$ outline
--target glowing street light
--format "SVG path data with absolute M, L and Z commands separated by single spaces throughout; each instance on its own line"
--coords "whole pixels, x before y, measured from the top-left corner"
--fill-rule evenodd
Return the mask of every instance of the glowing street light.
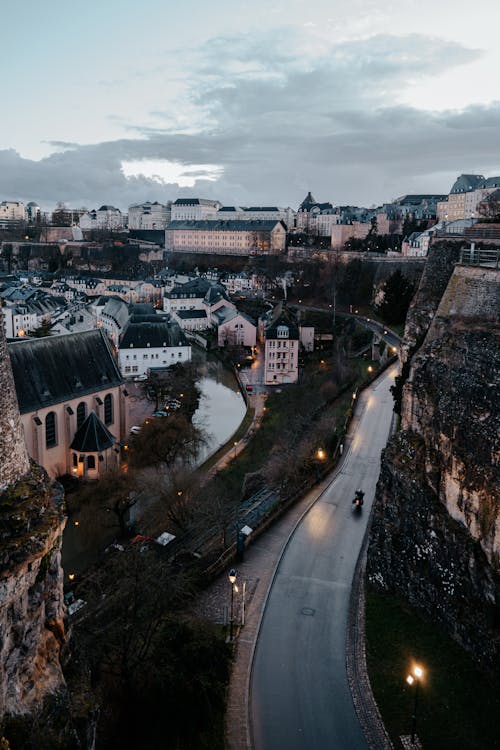
M 424 670 L 419 665 L 415 665 L 412 670 L 412 672 L 406 677 L 406 681 L 409 686 L 414 688 L 414 698 L 412 719 L 411 740 L 411 744 L 414 745 L 415 741 L 416 732 L 417 710 L 419 686 L 424 674 Z
M 319 460 L 323 460 L 326 458 L 326 454 L 324 450 L 321 448 L 317 450 L 317 457 Z
M 230 613 L 230 643 L 233 639 L 233 612 L 234 594 L 235 584 L 237 577 L 237 572 L 234 568 L 229 571 L 228 577 L 231 587 Z
M 367 369 L 369 373 L 372 373 L 373 372 L 373 368 L 370 364 Z

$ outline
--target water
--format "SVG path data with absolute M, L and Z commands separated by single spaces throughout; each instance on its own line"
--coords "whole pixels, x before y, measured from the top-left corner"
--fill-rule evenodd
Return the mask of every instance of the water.
M 204 430 L 207 436 L 207 443 L 202 447 L 194 465 L 199 465 L 229 439 L 238 428 L 246 413 L 245 401 L 233 374 L 225 368 L 219 360 L 211 355 L 197 350 L 192 356 L 200 374 L 198 381 L 201 391 L 200 404 L 193 417 L 193 423 Z M 62 554 L 65 573 L 65 585 L 69 583 L 68 577 L 70 573 L 80 573 L 97 559 L 102 550 L 115 539 L 117 532 L 114 515 L 110 512 L 98 519 L 92 509 L 82 508 L 78 514 L 69 518 L 63 537 L 63 545 Z M 147 517 L 147 503 L 140 502 L 130 510 L 130 521 Z M 79 526 L 74 526 L 77 519 Z
M 225 369 L 219 361 L 209 358 L 202 369 L 202 377 L 197 381 L 202 393 L 199 406 L 193 418 L 193 424 L 198 427 L 204 429 L 207 434 L 208 442 L 200 451 L 196 463 L 200 464 L 211 455 L 232 436 L 239 426 L 245 415 L 246 409 L 244 399 L 233 375 Z

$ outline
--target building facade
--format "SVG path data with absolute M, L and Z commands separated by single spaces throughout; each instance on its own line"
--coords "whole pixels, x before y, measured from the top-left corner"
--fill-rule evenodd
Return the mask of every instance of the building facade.
M 132 230 L 164 230 L 171 220 L 171 201 L 165 205 L 155 201 L 152 203 L 148 201 L 147 202 L 130 206 L 128 210 L 128 227 Z
M 221 254 L 226 255 L 247 255 L 278 254 L 284 251 L 286 246 L 286 228 L 282 221 L 245 221 L 241 220 L 215 221 L 177 221 L 173 220 L 165 233 L 165 249 L 176 252 Z
M 45 468 L 52 478 L 67 473 L 75 475 L 87 475 L 87 465 L 85 457 L 75 460 L 71 445 L 77 433 L 92 411 L 114 437 L 113 456 L 106 459 L 97 457 L 97 462 L 114 469 L 118 464 L 120 456 L 119 444 L 127 438 L 129 426 L 128 420 L 127 394 L 123 386 L 123 381 L 103 332 L 95 330 L 79 333 L 15 342 L 8 345 L 27 449 L 30 456 Z
M 297 382 L 298 378 L 299 331 L 297 325 L 290 319 L 289 315 L 280 312 L 265 329 L 264 334 L 265 349 L 264 354 L 264 384 L 269 385 L 279 385 Z

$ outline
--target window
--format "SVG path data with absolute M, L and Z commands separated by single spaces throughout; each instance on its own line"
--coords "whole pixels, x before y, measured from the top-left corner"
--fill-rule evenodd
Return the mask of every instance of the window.
M 107 394 L 104 399 L 104 421 L 106 425 L 113 423 L 113 398 L 112 394 Z
M 76 468 L 78 464 L 78 459 L 77 454 L 73 453 L 72 455 L 73 467 L 75 467 Z
M 77 409 L 77 431 L 85 421 L 87 414 L 87 406 L 85 402 L 79 402 Z
M 45 422 L 45 432 L 46 448 L 51 448 L 57 445 L 56 422 L 56 416 L 55 412 L 49 412 L 46 417 Z
M 93 455 L 89 455 L 87 458 L 87 468 L 90 469 L 95 469 L 95 458 Z

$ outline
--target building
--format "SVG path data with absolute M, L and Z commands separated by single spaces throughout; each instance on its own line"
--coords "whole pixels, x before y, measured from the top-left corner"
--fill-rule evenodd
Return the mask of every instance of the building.
M 221 207 L 221 205 L 218 201 L 194 198 L 178 198 L 171 206 L 171 221 L 201 221 L 213 218 Z
M 265 350 L 264 355 L 264 384 L 269 385 L 278 385 L 290 383 L 295 383 L 298 379 L 299 329 L 287 310 L 283 311 L 282 306 L 278 305 L 273 318 L 264 331 Z
M 97 209 L 86 212 L 80 217 L 79 224 L 82 231 L 98 230 L 105 231 L 124 229 L 127 225 L 127 215 L 122 213 L 119 209 L 109 205 L 104 205 Z
M 128 435 L 127 393 L 104 332 L 94 330 L 80 333 L 11 342 L 8 346 L 27 448 L 30 456 L 44 467 L 52 477 L 68 473 L 81 476 L 97 476 L 102 467 L 117 467 L 119 460 L 119 445 Z M 113 438 L 113 456 L 98 452 L 94 468 L 85 455 L 71 448 L 75 437 L 92 411 Z
M 299 206 L 296 216 L 296 228 L 313 232 L 317 231 L 316 222 L 316 217 L 322 213 L 334 211 L 332 203 L 327 202 L 319 203 L 312 195 L 309 191 L 305 198 Z
M 230 220 L 180 221 L 173 220 L 165 232 L 165 249 L 176 252 L 201 253 L 232 255 L 247 255 L 278 254 L 284 251 L 286 246 L 286 228 L 282 221 L 267 220 L 257 221 Z
M 147 202 L 130 206 L 128 210 L 128 224 L 129 230 L 164 230 L 171 220 L 171 208 L 172 204 L 170 201 L 165 205 L 156 201 L 152 203 L 148 201 Z
M 457 179 L 453 185 L 448 196 L 437 204 L 437 215 L 439 220 L 448 221 L 452 221 L 464 219 L 477 218 L 479 214 L 479 204 L 484 201 L 490 193 L 500 187 L 500 177 L 494 177 L 486 178 L 482 175 L 461 174 Z
M 120 371 L 126 378 L 147 375 L 150 369 L 163 368 L 179 362 L 188 362 L 191 358 L 191 346 L 176 321 L 167 321 L 165 317 L 150 315 L 133 315 L 120 338 L 118 346 L 118 363 Z
M 224 307 L 215 312 L 214 315 L 217 322 L 218 347 L 233 346 L 253 347 L 256 345 L 257 333 L 257 327 L 254 321 L 250 317 L 235 309 L 231 309 Z
M 23 203 L 14 201 L 7 201 L 5 200 L 0 203 L 0 228 L 9 228 L 25 220 L 25 207 Z
M 367 222 L 353 221 L 352 223 L 344 224 L 337 224 L 332 227 L 331 240 L 331 247 L 337 249 L 342 248 L 348 240 L 353 238 L 358 239 L 365 239 L 367 236 L 371 228 L 371 223 Z

